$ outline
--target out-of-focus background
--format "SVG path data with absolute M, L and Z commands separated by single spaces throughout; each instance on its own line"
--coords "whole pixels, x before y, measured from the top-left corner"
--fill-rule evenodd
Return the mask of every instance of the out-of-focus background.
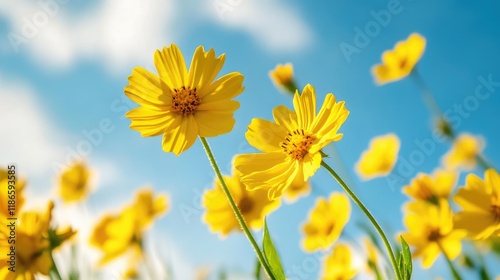
M 206 267 L 215 271 L 224 269 L 243 278 L 252 272 L 255 262 L 254 253 L 243 235 L 235 233 L 222 240 L 202 223 L 201 193 L 212 186 L 214 175 L 199 142 L 179 157 L 161 151 L 161 137 L 141 138 L 139 133 L 130 129 L 124 114 L 135 106 L 122 93 L 133 67 L 141 65 L 154 72 L 153 52 L 174 42 L 180 47 L 188 62 L 197 45 L 214 48 L 217 54 L 226 53 L 226 62 L 221 73 L 240 71 L 245 77 L 245 91 L 236 98 L 242 105 L 235 115 L 237 121 L 233 132 L 209 140 L 224 172 L 229 174 L 231 159 L 235 154 L 254 151 L 243 138 L 247 126 L 254 117 L 270 119 L 272 108 L 280 104 L 291 105 L 291 97 L 277 91 L 268 77 L 268 72 L 278 63 L 292 62 L 300 88 L 309 82 L 316 87 L 320 100 L 329 91 L 345 102 L 351 114 L 341 129 L 345 137 L 335 145 L 337 153 L 331 152 L 333 163 L 392 236 L 404 229 L 401 208 L 407 199 L 400 191 L 418 172 L 431 172 L 440 165 L 441 156 L 450 148 L 449 143 L 437 143 L 432 136 L 432 121 L 418 90 L 409 78 L 383 86 L 375 85 L 369 69 L 379 62 L 382 52 L 415 31 L 427 38 L 427 48 L 417 68 L 432 90 L 441 108 L 460 120 L 457 131 L 481 135 L 486 141 L 485 156 L 496 166 L 500 166 L 500 131 L 499 127 L 500 89 L 500 18 L 500 4 L 494 1 L 469 3 L 452 1 L 396 0 L 358 1 L 210 0 L 206 1 L 140 0 L 63 0 L 17 1 L 0 0 L 0 164 L 17 163 L 20 174 L 27 178 L 28 207 L 54 197 L 55 179 L 61 168 L 77 157 L 85 157 L 93 170 L 95 189 L 85 207 L 65 206 L 59 219 L 80 228 L 83 236 L 104 212 L 116 210 L 131 199 L 136 188 L 147 185 L 170 195 L 170 210 L 149 235 L 149 245 L 156 257 L 169 263 L 177 279 L 193 279 L 196 269 Z M 293 205 L 285 205 L 268 217 L 268 223 L 288 276 L 293 279 L 317 279 L 320 268 L 318 254 L 307 254 L 300 248 L 300 227 L 317 198 L 342 189 L 321 169 L 312 180 L 313 192 Z M 395 132 L 401 139 L 400 155 L 391 180 L 383 178 L 362 182 L 354 171 L 354 165 L 372 137 Z M 441 256 L 432 270 L 422 270 L 418 261 L 415 266 L 415 279 L 452 278 Z M 363 233 L 357 224 L 368 222 L 353 204 L 353 215 L 345 230 L 349 234 L 342 239 L 353 244 Z M 476 103 L 472 100 L 481 79 L 491 80 L 489 98 Z M 498 259 L 490 258 L 488 268 L 499 275 Z M 293 267 L 300 267 L 303 273 L 295 274 Z M 430 141 L 432 149 L 421 148 Z M 459 185 L 463 185 L 465 175 L 461 175 Z M 473 171 L 482 177 L 482 170 Z M 89 252 L 90 261 L 96 258 Z

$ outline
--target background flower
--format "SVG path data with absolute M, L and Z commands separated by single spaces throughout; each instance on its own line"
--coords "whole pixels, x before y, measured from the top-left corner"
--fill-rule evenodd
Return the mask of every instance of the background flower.
M 368 150 L 364 151 L 361 156 L 356 165 L 356 172 L 365 180 L 387 175 L 391 172 L 396 163 L 400 146 L 399 138 L 394 134 L 388 134 L 386 135 L 374 137 L 370 142 Z

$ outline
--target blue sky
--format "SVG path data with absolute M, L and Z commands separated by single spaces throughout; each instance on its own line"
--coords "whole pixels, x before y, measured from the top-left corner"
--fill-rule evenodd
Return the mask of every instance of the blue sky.
M 427 40 L 427 48 L 418 66 L 420 72 L 432 90 L 441 109 L 456 117 L 455 106 L 468 106 L 467 115 L 461 116 L 457 131 L 481 135 L 486 141 L 485 156 L 496 166 L 500 166 L 500 133 L 498 128 L 499 86 L 493 86 L 489 97 L 474 104 L 470 103 L 482 78 L 500 82 L 498 63 L 500 56 L 499 4 L 495 2 L 479 3 L 459 3 L 452 1 L 334 1 L 328 2 L 223 0 L 203 1 L 146 0 L 58 1 L 1 1 L 0 7 L 0 114 L 2 118 L 0 148 L 1 164 L 17 163 L 21 172 L 29 179 L 29 192 L 34 201 L 53 197 L 54 165 L 64 164 L 72 153 L 85 146 L 89 133 L 103 133 L 91 144 L 87 159 L 96 171 L 96 189 L 89 202 L 90 213 L 96 217 L 106 209 L 115 209 L 130 199 L 135 189 L 148 184 L 170 196 L 171 206 L 169 213 L 157 223 L 153 234 L 163 253 L 174 259 L 179 271 L 188 271 L 203 265 L 250 272 L 254 262 L 252 250 L 240 233 L 223 240 L 210 233 L 200 219 L 203 211 L 199 205 L 199 194 L 211 186 L 214 176 L 199 142 L 179 157 L 161 152 L 161 137 L 142 139 L 138 133 L 129 129 L 124 113 L 135 105 L 124 98 L 123 89 L 134 66 L 141 65 L 153 71 L 153 50 L 172 43 L 179 45 L 188 62 L 197 45 L 214 48 L 217 54 L 226 53 L 226 61 L 222 73 L 240 71 L 245 77 L 245 91 L 236 98 L 242 105 L 235 115 L 237 122 L 231 133 L 209 140 L 219 163 L 227 174 L 234 154 L 254 151 L 243 138 L 247 126 L 254 117 L 270 119 L 272 108 L 280 104 L 291 105 L 291 97 L 278 92 L 268 78 L 268 71 L 278 63 L 292 62 L 300 86 L 310 83 L 315 86 L 320 100 L 330 91 L 340 100 L 344 100 L 351 113 L 341 130 L 345 137 L 335 146 L 347 169 L 340 172 L 352 181 L 355 190 L 385 228 L 394 233 L 403 230 L 401 208 L 406 199 L 399 190 L 418 172 L 430 172 L 439 166 L 441 157 L 449 148 L 449 143 L 434 143 L 436 148 L 395 185 L 382 178 L 362 183 L 353 170 L 354 165 L 372 137 L 393 132 L 401 138 L 400 160 L 395 172 L 420 149 L 418 144 L 432 138 L 430 115 L 415 85 L 408 79 L 380 87 L 374 84 L 369 68 L 380 61 L 380 54 L 413 32 L 421 33 Z M 342 189 L 321 169 L 312 180 L 315 189 L 313 194 L 292 205 L 285 205 L 269 217 L 270 228 L 286 268 L 301 264 L 309 257 L 300 248 L 300 227 L 318 196 Z M 422 277 L 449 276 L 444 261 L 440 258 L 434 270 L 415 272 Z M 361 235 L 356 223 L 367 221 L 353 205 L 353 215 L 346 230 L 354 236 Z M 356 44 L 357 29 L 370 34 L 365 44 Z M 346 57 L 340 46 L 348 44 L 357 48 L 356 53 Z M 376 14 L 391 14 L 387 22 L 376 23 Z M 336 156 L 331 162 L 336 169 L 342 168 Z M 316 268 L 307 274 L 312 280 L 318 276 Z M 24 37 L 25 41 L 12 41 L 13 34 Z M 40 24 L 31 30 L 26 21 Z M 102 132 L 103 122 L 108 132 Z

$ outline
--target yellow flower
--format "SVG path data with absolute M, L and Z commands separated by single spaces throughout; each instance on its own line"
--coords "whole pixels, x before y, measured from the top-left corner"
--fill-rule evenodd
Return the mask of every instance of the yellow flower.
M 343 135 L 337 132 L 350 113 L 345 107 L 343 102 L 336 102 L 335 97 L 331 93 L 326 95 L 325 101 L 318 114 L 316 112 L 316 95 L 314 87 L 306 84 L 302 94 L 296 92 L 293 100 L 295 111 L 290 110 L 284 106 L 278 106 L 273 110 L 274 122 L 254 118 L 248 128 L 246 138 L 251 145 L 266 153 L 254 154 L 246 154 L 237 156 L 235 162 L 236 169 L 242 173 L 241 180 L 249 190 L 262 189 L 268 190 L 269 199 L 279 198 L 291 184 L 305 183 L 316 171 L 320 166 L 322 160 L 321 149 L 333 141 L 339 141 Z
M 90 238 L 90 244 L 102 251 L 103 255 L 99 263 L 103 265 L 127 253 L 142 256 L 142 245 L 144 232 L 156 217 L 157 218 L 167 210 L 166 204 L 167 198 L 163 195 L 154 198 L 150 189 L 143 189 L 138 192 L 134 201 L 131 205 L 127 206 L 119 214 L 110 214 L 105 216 L 98 222 L 93 231 Z
M 397 160 L 400 144 L 399 138 L 394 134 L 386 134 L 388 135 L 379 136 L 374 138 L 370 141 L 369 148 L 361 156 L 356 166 L 357 173 L 365 180 L 388 175 L 392 170 Z
M 453 145 L 449 152 L 443 156 L 442 160 L 444 166 L 450 169 L 454 169 L 461 168 L 465 170 L 472 170 L 476 165 L 476 157 L 481 153 L 484 148 L 484 142 L 479 138 L 467 133 L 463 133 L 458 136 L 453 143 Z
M 291 204 L 292 203 L 296 202 L 300 197 L 304 197 L 310 194 L 311 190 L 311 186 L 309 182 L 299 182 L 295 184 L 293 182 L 289 187 L 283 194 L 284 201 Z
M 321 279 L 324 280 L 349 280 L 354 278 L 358 271 L 358 269 L 353 266 L 352 254 L 352 250 L 348 245 L 344 244 L 337 244 L 334 248 L 331 254 L 325 259 Z
M 382 56 L 382 64 L 376 65 L 372 68 L 372 74 L 374 75 L 376 82 L 380 85 L 399 80 L 405 77 L 411 73 L 414 67 L 418 62 L 425 51 L 426 41 L 424 37 L 417 33 L 412 33 L 406 41 L 401 41 L 396 44 L 393 50 L 385 51 Z
M 484 181 L 474 174 L 469 174 L 466 179 L 466 185 L 458 190 L 458 192 L 454 197 L 455 202 L 464 209 L 460 212 L 455 215 L 455 227 L 466 230 L 472 239 L 484 239 L 492 237 L 500 237 L 500 175 L 493 169 L 488 169 L 484 175 Z
M 438 169 L 431 176 L 424 173 L 420 173 L 411 181 L 410 185 L 403 187 L 403 193 L 417 200 L 421 200 L 433 203 L 438 203 L 440 198 L 447 199 L 452 191 L 456 183 L 459 175 L 455 172 Z
M 14 210 L 14 218 L 21 211 L 25 201 L 24 196 L 24 189 L 27 182 L 23 179 L 19 178 L 17 170 L 16 170 L 14 175 L 12 170 L 10 175 L 9 170 L 0 168 L 0 189 L 2 190 L 0 193 L 0 205 L 2 205 L 0 208 L 0 219 L 4 220 L 7 217 L 12 217 L 10 210 Z M 10 209 L 9 208 L 8 205 L 16 206 Z M 14 198 L 16 199 L 12 200 L 9 198 Z
M 52 216 L 51 212 L 54 206 L 52 202 L 49 202 L 44 212 L 36 211 L 24 211 L 20 213 L 15 230 L 15 244 L 2 243 L 0 247 L 0 279 L 12 280 L 13 279 L 35 279 L 35 275 L 48 275 L 53 264 L 50 255 L 51 249 L 59 245 L 75 233 L 70 229 L 70 233 L 64 232 L 60 236 L 60 231 L 51 229 L 50 225 Z M 14 273 L 8 270 L 10 258 L 10 245 L 15 246 L 15 266 L 16 272 Z M 4 237 L 10 236 L 10 229 L 7 228 L 7 231 L 3 230 L 0 234 Z M 50 237 L 52 231 L 55 235 Z M 52 239 L 55 244 L 50 244 Z
M 290 62 L 285 64 L 278 64 L 273 70 L 269 71 L 269 76 L 270 78 L 277 87 L 286 89 L 287 91 L 292 92 L 292 93 L 296 91 L 296 85 L 294 81 L 293 70 L 293 66 Z
M 444 250 L 450 259 L 456 258 L 461 253 L 461 240 L 465 237 L 466 233 L 461 230 L 457 230 L 453 228 L 453 214 L 446 200 L 441 199 L 438 206 L 420 201 L 417 207 L 413 207 L 414 211 L 407 214 L 405 218 L 405 222 L 408 232 L 402 235 L 406 242 L 415 248 L 413 254 L 414 258 L 423 257 L 422 264 L 423 268 L 430 268 L 434 263 L 437 258 Z
M 63 201 L 68 203 L 75 202 L 82 200 L 88 195 L 91 190 L 91 187 L 89 181 L 90 171 L 86 165 L 83 161 L 79 161 L 74 164 L 68 168 L 62 173 L 58 179 L 59 181 L 59 187 L 58 191 Z
M 237 172 L 232 176 L 224 176 L 224 180 L 236 204 L 240 210 L 245 220 L 253 229 L 257 230 L 263 227 L 264 218 L 273 211 L 278 208 L 281 204 L 279 200 L 269 200 L 267 196 L 267 192 L 264 190 L 247 191 L 247 190 L 240 180 Z M 223 237 L 227 235 L 234 230 L 242 230 L 240 226 L 218 180 L 216 178 L 215 183 L 213 188 L 205 192 L 202 201 L 203 205 L 206 209 L 203 220 L 209 227 L 212 232 L 218 232 Z
M 317 199 L 315 206 L 309 214 L 309 220 L 303 225 L 302 229 L 305 235 L 302 244 L 305 251 L 310 252 L 321 249 L 326 249 L 334 243 L 339 237 L 344 227 L 347 223 L 350 217 L 351 209 L 349 201 L 345 194 L 337 193 L 332 193 L 329 200 L 321 197 Z
M 159 77 L 141 67 L 136 67 L 129 78 L 129 85 L 125 87 L 125 94 L 132 100 L 141 106 L 131 110 L 126 115 L 132 122 L 130 127 L 140 132 L 143 137 L 155 136 L 163 134 L 162 147 L 165 152 L 172 152 L 178 155 L 192 146 L 198 136 L 203 137 L 211 137 L 227 133 L 232 130 L 235 123 L 233 116 L 234 111 L 239 107 L 239 102 L 231 99 L 243 92 L 242 82 L 244 78 L 239 72 L 233 72 L 223 76 L 214 81 L 225 61 L 225 53 L 216 58 L 213 48 L 206 52 L 203 47 L 199 46 L 194 53 L 189 71 L 187 70 L 181 50 L 173 43 L 170 47 L 164 47 L 162 51 L 156 51 L 154 58 L 155 66 Z

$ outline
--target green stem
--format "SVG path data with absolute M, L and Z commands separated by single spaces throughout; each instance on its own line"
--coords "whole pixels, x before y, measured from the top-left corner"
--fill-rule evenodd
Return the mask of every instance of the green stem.
M 238 221 L 244 232 L 251 244 L 256 253 L 259 260 L 262 266 L 271 279 L 274 280 L 276 279 L 261 250 L 254 238 L 246 223 L 231 194 L 225 182 L 208 143 L 204 137 L 200 137 L 201 142 L 207 154 L 207 156 L 222 187 L 222 189 L 228 200 L 232 209 L 233 210 Z
M 54 273 L 57 278 L 57 279 L 62 280 L 62 278 L 58 269 L 55 261 L 53 257 L 52 250 L 50 253 L 50 256 L 52 263 L 51 271 Z
M 391 246 L 384 232 L 376 220 L 370 212 L 359 199 L 351 190 L 338 174 L 329 166 L 326 162 L 322 161 L 321 164 L 336 180 L 350 197 L 358 206 L 364 213 L 370 221 L 382 239 L 390 258 L 391 264 L 395 274 L 396 279 L 402 279 L 400 272 L 398 268 L 395 256 Z
M 460 275 L 454 266 L 452 261 L 451 261 L 449 257 L 445 251 L 442 246 L 438 241 L 437 243 L 438 245 L 445 258 L 452 273 L 454 279 L 457 280 L 462 280 L 461 276 Z

